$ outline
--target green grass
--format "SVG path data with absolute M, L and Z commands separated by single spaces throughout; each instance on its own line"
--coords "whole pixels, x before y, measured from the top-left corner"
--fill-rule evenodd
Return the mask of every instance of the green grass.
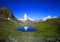
M 40 37 L 45 38 L 43 37 L 48 38 L 60 38 L 60 18 L 55 18 L 57 19 L 49 19 L 46 21 L 37 23 L 29 24 L 28 23 L 28 27 L 29 25 L 38 29 L 37 30 L 36 32 L 31 32 L 33 33 L 29 32 L 18 32 L 18 28 L 21 26 L 19 24 L 6 20 L 2 21 L 4 20 L 0 20 L 0 35 L 1 33 L 0 37 L 3 37 L 8 38 L 9 36 L 14 37 L 20 37 L 24 36 L 29 37 L 30 36 L 36 38 L 42 38 Z M 26 23 L 26 25 L 27 25 L 27 24 Z M 14 31 L 11 31 L 12 30 Z
M 46 21 L 38 23 L 31 24 L 31 26 L 37 28 L 38 29 L 34 35 L 32 36 L 37 37 L 41 37 L 54 38 L 60 38 L 60 18 L 55 18 L 57 19 L 49 19 Z
M 9 36 L 12 35 L 11 32 L 11 30 L 16 31 L 19 26 L 18 24 L 10 21 L 9 20 L 0 18 L 0 38 L 7 39 L 8 39 Z

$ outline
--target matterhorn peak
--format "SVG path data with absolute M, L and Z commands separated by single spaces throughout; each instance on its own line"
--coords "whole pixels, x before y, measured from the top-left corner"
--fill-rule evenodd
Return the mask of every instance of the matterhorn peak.
M 23 19 L 27 19 L 27 17 L 28 17 L 26 13 L 25 13 L 23 17 Z
M 22 19 L 19 19 L 20 21 L 25 22 L 31 22 L 36 20 L 34 19 L 32 19 L 25 13 Z

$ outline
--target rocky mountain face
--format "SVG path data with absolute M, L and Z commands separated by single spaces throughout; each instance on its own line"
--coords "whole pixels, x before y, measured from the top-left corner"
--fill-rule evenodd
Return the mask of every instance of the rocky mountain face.
M 18 20 L 21 21 L 24 23 L 32 23 L 36 22 L 35 19 L 30 18 L 26 13 L 25 13 L 23 17 L 21 17 L 23 18 Z
M 6 7 L 2 7 L 1 9 L 0 7 L 0 20 L 3 21 L 8 20 L 15 23 L 19 23 L 21 22 L 17 20 L 16 17 L 15 17 L 10 9 Z
M 1 8 L 0 9 L 0 17 L 7 18 L 15 19 L 13 18 L 15 18 L 13 14 L 10 9 L 6 8 L 7 7 L 3 7 Z
M 13 14 L 11 10 L 5 7 L 1 7 L 3 8 L 0 8 L 0 42 L 9 42 L 6 40 L 10 40 L 7 38 L 9 38 L 9 34 L 10 36 L 12 31 L 16 31 L 19 26 L 20 28 L 20 23 L 19 25 L 20 21 L 17 20 Z

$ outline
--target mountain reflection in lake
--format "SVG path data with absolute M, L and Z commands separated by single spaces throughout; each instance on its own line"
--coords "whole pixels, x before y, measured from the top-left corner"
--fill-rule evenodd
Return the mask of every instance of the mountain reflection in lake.
M 23 26 L 19 28 L 18 31 L 23 32 L 35 32 L 37 29 L 30 26 L 26 27 L 23 27 Z

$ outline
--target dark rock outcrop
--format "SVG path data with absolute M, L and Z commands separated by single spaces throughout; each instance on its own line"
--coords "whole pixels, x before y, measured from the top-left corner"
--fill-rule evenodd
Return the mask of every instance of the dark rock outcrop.
M 0 9 L 0 17 L 7 18 L 15 19 L 15 17 L 10 9 L 6 8 L 7 7 L 3 7 L 1 8 Z

